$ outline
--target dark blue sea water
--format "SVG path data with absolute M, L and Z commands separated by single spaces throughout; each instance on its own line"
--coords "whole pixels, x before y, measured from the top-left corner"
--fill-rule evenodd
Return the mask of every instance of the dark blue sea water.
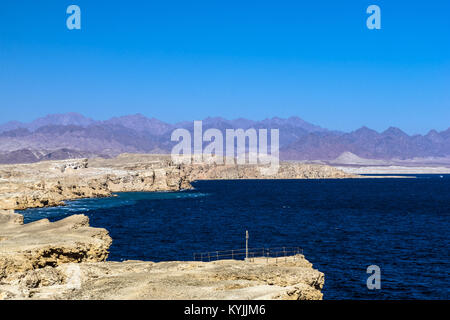
M 306 258 L 325 274 L 324 299 L 449 299 L 450 277 L 450 175 L 422 175 L 415 179 L 398 179 L 292 180 L 201 181 L 194 183 L 195 190 L 170 193 L 120 193 L 117 197 L 69 201 L 65 207 L 34 209 L 23 211 L 26 222 L 48 217 L 52 221 L 77 213 L 83 213 L 89 216 L 91 225 L 108 229 L 113 240 L 109 260 L 137 259 L 158 261 L 165 260 L 192 260 L 193 252 L 200 252 L 244 248 L 245 230 L 250 232 L 250 247 L 301 246 Z M 381 290 L 368 290 L 366 284 L 367 277 L 366 268 L 370 265 L 378 265 L 381 269 Z

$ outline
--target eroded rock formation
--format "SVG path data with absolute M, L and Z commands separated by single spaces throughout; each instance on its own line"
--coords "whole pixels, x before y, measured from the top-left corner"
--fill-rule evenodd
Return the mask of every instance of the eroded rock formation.
M 1 210 L 0 218 L 0 299 L 243 299 L 322 299 L 321 289 L 324 283 L 324 274 L 318 271 L 300 254 L 279 259 L 271 258 L 256 258 L 251 261 L 223 260 L 209 262 L 181 261 L 161 262 L 157 263 L 140 261 L 106 262 L 111 239 L 105 229 L 89 227 L 88 218 L 83 215 L 74 215 L 56 222 L 50 222 L 46 219 L 23 225 L 23 217 L 11 210 Z
M 112 241 L 106 229 L 89 227 L 89 218 L 84 215 L 74 215 L 53 223 L 45 219 L 23 225 L 23 217 L 11 210 L 1 210 L 0 215 L 0 281 L 4 281 L 12 274 L 42 268 L 49 266 L 53 267 L 65 263 L 73 262 L 104 261 L 108 255 L 108 249 Z
M 78 264 L 70 263 L 62 264 L 56 267 L 46 267 L 13 274 L 0 285 L 0 298 L 9 299 L 154 299 L 258 299 L 315 300 L 322 299 L 321 289 L 324 283 L 324 274 L 318 271 L 301 255 L 288 257 L 287 261 L 263 258 L 248 262 L 233 260 L 222 260 L 211 262 L 175 261 L 158 263 L 139 261 L 85 263 Z
M 64 200 L 91 197 L 106 197 L 115 192 L 132 191 L 172 191 L 191 188 L 191 181 L 203 179 L 255 179 L 270 178 L 295 179 L 349 178 L 354 176 L 325 165 L 310 165 L 295 163 L 282 163 L 276 176 L 263 176 L 257 166 L 204 164 L 186 165 L 174 164 L 168 156 L 144 155 L 122 155 L 113 159 L 91 159 L 52 161 L 29 164 L 0 166 L 0 299 L 48 298 L 77 299 L 305 299 L 321 299 L 324 276 L 311 265 L 301 254 L 284 262 L 268 259 L 256 259 L 252 263 L 233 260 L 226 260 L 211 262 L 163 262 L 159 263 L 135 261 L 121 262 L 105 262 L 111 241 L 106 229 L 90 227 L 88 218 L 83 215 L 74 215 L 56 222 L 50 222 L 46 219 L 23 225 L 23 216 L 14 213 L 14 209 L 60 205 Z
M 190 182 L 203 179 L 310 179 L 333 178 L 349 178 L 355 176 L 329 166 L 323 165 L 312 165 L 296 163 L 281 163 L 278 173 L 273 176 L 263 176 L 257 165 L 232 165 L 198 164 L 189 165 L 181 164 L 174 164 L 169 156 L 159 155 L 141 155 L 125 154 L 112 159 L 90 159 L 53 161 L 41 162 L 32 164 L 6 165 L 0 165 L 0 209 L 22 209 L 37 207 L 61 205 L 64 200 L 81 198 L 110 196 L 113 192 L 140 191 L 174 191 L 191 188 Z

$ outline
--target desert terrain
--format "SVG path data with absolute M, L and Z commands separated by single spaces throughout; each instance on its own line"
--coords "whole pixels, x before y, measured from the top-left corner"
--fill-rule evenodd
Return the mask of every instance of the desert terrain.
M 300 254 L 281 259 L 271 258 L 256 258 L 251 261 L 225 260 L 206 262 L 184 261 L 158 262 L 137 261 L 115 262 L 107 261 L 109 247 L 113 240 L 106 229 L 90 227 L 88 218 L 84 215 L 74 215 L 53 223 L 45 219 L 23 225 L 23 216 L 13 210 L 37 207 L 64 205 L 65 200 L 83 198 L 112 196 L 115 192 L 132 191 L 174 191 L 192 188 L 190 182 L 203 179 L 337 179 L 358 177 L 329 166 L 317 164 L 281 163 L 278 173 L 273 176 L 263 176 L 256 165 L 174 164 L 169 156 L 159 155 L 138 155 L 124 154 L 112 159 L 82 159 L 40 162 L 31 164 L 0 165 L 0 298 L 5 299 L 321 299 L 324 275 L 316 269 Z

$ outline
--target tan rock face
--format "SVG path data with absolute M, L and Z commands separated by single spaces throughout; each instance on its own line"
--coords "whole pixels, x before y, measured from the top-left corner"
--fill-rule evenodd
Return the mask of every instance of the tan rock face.
M 106 197 L 115 192 L 136 191 L 173 191 L 192 188 L 190 182 L 203 179 L 296 179 L 349 178 L 356 177 L 326 165 L 310 165 L 295 163 L 282 163 L 276 176 L 263 176 L 257 166 L 204 164 L 184 165 L 173 164 L 169 156 L 147 155 L 122 155 L 112 159 L 104 159 L 51 161 L 29 164 L 0 166 L 0 299 L 47 298 L 80 299 L 316 299 L 322 299 L 321 291 L 325 277 L 300 255 L 292 262 L 280 262 L 263 259 L 250 263 L 241 261 L 191 262 L 126 262 L 122 263 L 106 262 L 111 239 L 105 229 L 89 227 L 89 219 L 83 215 L 76 215 L 51 223 L 46 219 L 23 225 L 23 216 L 14 213 L 13 209 L 61 205 L 64 200 L 91 197 Z
M 191 188 L 190 182 L 195 180 L 226 179 L 311 179 L 334 178 L 350 178 L 355 176 L 326 165 L 314 165 L 295 163 L 281 163 L 278 173 L 273 176 L 262 175 L 257 165 L 230 165 L 202 164 L 182 165 L 174 164 L 169 155 L 129 155 L 125 154 L 113 159 L 70 160 L 42 162 L 33 164 L 7 165 L 0 166 L 0 209 L 24 209 L 32 207 L 39 207 L 61 205 L 64 200 L 91 197 L 104 197 L 116 192 L 147 191 L 174 191 Z
M 24 225 L 22 216 L 10 210 L 2 210 L 0 216 L 0 299 L 243 299 L 322 299 L 321 289 L 324 283 L 324 274 L 312 268 L 313 267 L 301 254 L 280 259 L 270 258 L 255 258 L 250 262 L 231 260 L 222 260 L 210 262 L 178 261 L 157 263 L 138 261 L 116 262 L 105 262 L 111 242 L 107 230 L 89 227 L 88 218 L 83 215 L 74 215 L 59 221 L 52 223 L 45 219 Z
M 54 268 L 47 267 L 12 276 L 0 286 L 0 295 L 9 299 L 126 299 L 279 299 L 322 299 L 321 289 L 324 283 L 324 274 L 311 267 L 310 263 L 301 255 L 289 257 L 287 262 L 281 261 L 275 262 L 275 259 L 256 259 L 252 262 L 232 260 L 223 260 L 211 262 L 161 262 L 157 263 L 137 261 L 85 263 L 60 265 Z
M 112 241 L 106 229 L 89 227 L 88 217 L 81 215 L 74 215 L 53 223 L 45 219 L 22 225 L 23 217 L 19 219 L 20 215 L 7 211 L 2 211 L 0 215 L 0 282 L 14 273 L 43 268 L 47 266 L 54 266 L 70 262 L 105 261 L 108 255 L 108 249 Z

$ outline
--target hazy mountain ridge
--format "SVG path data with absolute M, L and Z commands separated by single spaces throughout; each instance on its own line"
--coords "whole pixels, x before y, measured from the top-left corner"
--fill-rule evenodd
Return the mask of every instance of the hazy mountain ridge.
M 169 124 L 154 118 L 148 118 L 139 114 L 116 117 L 103 121 L 97 121 L 76 113 L 50 115 L 27 123 L 13 121 L 0 125 L 0 163 L 27 162 L 42 161 L 48 153 L 57 152 L 52 156 L 61 159 L 72 156 L 78 157 L 99 155 L 112 156 L 122 153 L 169 153 L 174 143 L 170 141 L 171 132 L 178 127 L 193 131 L 193 121 L 186 121 L 173 124 Z M 248 128 L 263 129 L 280 129 L 280 157 L 285 160 L 334 160 L 347 151 L 364 159 L 407 159 L 433 157 L 450 157 L 450 128 L 440 132 L 432 130 L 426 135 L 409 135 L 397 128 L 391 127 L 380 133 L 366 127 L 347 133 L 328 130 L 307 122 L 297 117 L 291 117 L 286 119 L 274 118 L 257 121 L 242 118 L 230 120 L 219 117 L 210 117 L 203 120 L 203 129 L 216 128 L 225 133 L 226 129 Z
M 71 113 L 57 114 L 53 114 L 42 117 L 34 120 L 34 121 L 27 123 L 16 121 L 11 121 L 4 124 L 0 124 L 0 133 L 21 128 L 26 129 L 33 131 L 41 127 L 49 125 L 68 125 L 87 126 L 97 122 L 94 120 L 86 117 L 78 113 L 70 112 Z
M 449 135 L 450 129 L 439 133 L 435 131 L 430 135 L 430 133 L 424 136 L 420 135 L 416 135 L 410 136 L 399 129 L 392 127 L 380 133 L 364 127 L 352 132 L 341 134 L 332 134 L 334 133 L 322 134 L 312 133 L 281 149 L 282 158 L 286 159 L 309 160 L 313 159 L 330 160 L 338 157 L 345 152 L 350 152 L 364 158 L 371 159 L 410 159 L 418 157 L 445 157 L 450 155 L 450 139 Z

